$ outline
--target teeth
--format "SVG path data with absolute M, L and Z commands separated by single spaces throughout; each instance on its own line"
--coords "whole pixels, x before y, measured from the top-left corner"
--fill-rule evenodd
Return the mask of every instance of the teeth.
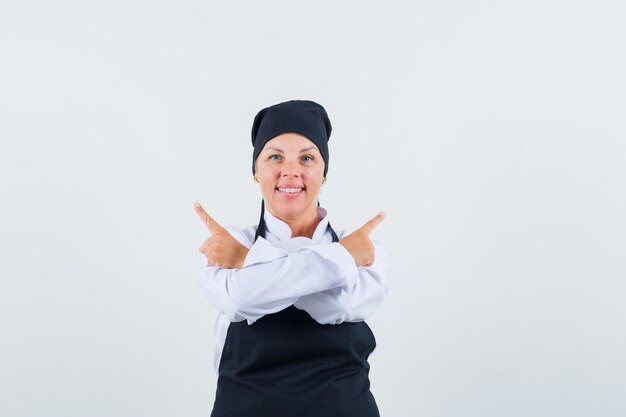
M 278 188 L 280 192 L 293 193 L 299 192 L 303 189 L 301 188 Z

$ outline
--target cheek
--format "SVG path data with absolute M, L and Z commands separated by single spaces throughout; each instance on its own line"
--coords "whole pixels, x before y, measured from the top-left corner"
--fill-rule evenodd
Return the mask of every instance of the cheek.
M 270 179 L 274 178 L 278 175 L 278 171 L 270 166 L 262 165 L 263 166 L 259 166 L 257 170 L 257 174 L 256 174 L 259 179 L 263 178 L 266 179 Z
M 307 178 L 308 178 L 310 182 L 319 184 L 320 185 L 323 179 L 323 166 L 321 167 L 316 167 L 311 169 L 307 171 Z

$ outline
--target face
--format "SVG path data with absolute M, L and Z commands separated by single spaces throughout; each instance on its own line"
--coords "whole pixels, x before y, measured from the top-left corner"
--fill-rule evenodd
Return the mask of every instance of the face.
M 324 160 L 316 145 L 304 136 L 296 133 L 284 133 L 268 141 L 256 159 L 256 174 L 267 209 L 275 216 L 284 221 L 303 219 L 316 216 L 317 200 L 323 179 L 324 167 Z

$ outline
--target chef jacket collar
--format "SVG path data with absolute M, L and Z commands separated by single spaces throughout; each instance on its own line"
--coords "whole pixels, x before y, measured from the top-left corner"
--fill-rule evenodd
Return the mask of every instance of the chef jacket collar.
M 275 236 L 280 240 L 291 239 L 292 231 L 288 224 L 272 215 L 268 210 L 264 210 L 264 218 L 266 225 L 266 230 Z M 317 210 L 318 217 L 320 221 L 315 230 L 311 240 L 316 241 L 320 239 L 326 231 L 328 225 L 327 210 L 319 206 L 318 205 Z

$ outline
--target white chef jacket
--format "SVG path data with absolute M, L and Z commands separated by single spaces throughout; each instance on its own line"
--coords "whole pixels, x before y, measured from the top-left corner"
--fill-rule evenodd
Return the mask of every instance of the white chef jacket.
M 327 227 L 329 220 L 325 209 L 317 207 L 320 220 L 311 239 L 304 237 L 291 237 L 291 230 L 287 223 L 275 217 L 267 210 L 263 213 L 267 228 L 265 237 L 261 236 L 254 242 L 257 225 L 244 228 L 225 227 L 237 240 L 249 249 L 242 269 L 225 269 L 209 264 L 203 254 L 200 283 L 211 303 L 218 312 L 215 323 L 215 346 L 213 363 L 216 375 L 230 322 L 247 321 L 249 326 L 264 315 L 278 312 L 292 305 L 308 312 L 313 319 L 322 324 L 339 324 L 345 321 L 356 322 L 366 320 L 381 303 L 388 290 L 387 275 L 389 262 L 388 255 L 378 240 L 370 237 L 375 250 L 375 262 L 369 267 L 357 267 L 352 255 L 340 244 L 332 241 L 332 236 Z M 339 240 L 346 234 L 344 230 L 335 230 Z

